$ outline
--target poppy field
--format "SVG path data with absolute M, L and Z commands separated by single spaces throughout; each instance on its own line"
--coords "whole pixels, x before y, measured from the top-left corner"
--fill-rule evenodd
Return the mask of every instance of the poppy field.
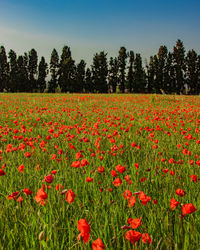
M 122 95 L 78 94 L 18 94 L 0 94 L 0 249 L 149 249 L 199 249 L 200 245 L 200 171 L 200 97 L 196 96 L 150 95 L 136 95 L 126 94 Z

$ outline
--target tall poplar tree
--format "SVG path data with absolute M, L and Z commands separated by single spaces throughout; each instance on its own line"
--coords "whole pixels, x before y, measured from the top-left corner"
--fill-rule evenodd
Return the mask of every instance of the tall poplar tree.
M 7 61 L 7 56 L 6 51 L 3 45 L 2 47 L 1 45 L 0 50 L 0 92 L 3 92 L 4 89 L 6 89 L 8 81 L 9 73 L 9 65 Z
M 125 91 L 125 76 L 126 64 L 126 60 L 127 56 L 126 49 L 125 47 L 121 47 L 119 51 L 118 57 L 119 69 L 119 84 L 120 90 L 123 94 Z
M 35 49 L 31 49 L 31 51 L 29 51 L 28 60 L 28 64 L 29 80 L 29 84 L 28 89 L 31 93 L 32 92 L 37 90 L 37 82 L 36 78 L 37 72 L 37 68 L 38 58 L 37 53 Z
M 94 91 L 94 87 L 92 79 L 92 73 L 90 69 L 91 68 L 87 68 L 85 76 L 85 85 L 84 90 L 86 93 L 90 93 L 88 92 L 93 93 Z
M 186 82 L 188 90 L 190 94 L 198 94 L 198 57 L 197 53 L 193 50 L 189 50 L 186 57 L 186 68 L 187 66 L 186 75 Z
M 9 69 L 10 67 L 9 73 L 8 90 L 8 91 L 13 92 L 18 92 L 19 88 L 17 80 L 18 65 L 17 64 L 17 56 L 15 52 L 11 49 L 8 54 L 9 62 Z
M 107 77 L 108 72 L 107 57 L 106 58 L 107 54 L 106 55 L 104 51 L 102 51 L 98 54 L 97 52 L 95 55 L 93 59 L 92 71 L 92 75 L 94 87 L 97 92 L 100 93 L 106 93 L 108 92 Z
M 28 75 L 26 62 L 23 56 L 18 56 L 17 61 L 17 77 L 16 75 L 17 81 L 18 91 L 21 92 L 26 92 L 27 88 L 28 79 Z
M 146 65 L 147 71 L 147 87 L 148 93 L 152 93 L 154 86 L 155 76 L 154 61 L 153 56 L 151 56 L 149 62 L 150 63 Z
M 50 63 L 50 68 L 51 78 L 49 82 L 48 83 L 48 92 L 53 93 L 55 93 L 55 89 L 57 88 L 58 84 L 58 79 L 59 63 L 59 56 L 55 48 L 54 48 L 51 54 Z
M 131 94 L 133 90 L 134 80 L 134 74 L 133 70 L 134 56 L 134 52 L 132 51 L 130 51 L 129 56 L 129 62 L 128 73 L 127 78 L 129 91 Z
M 60 67 L 58 73 L 58 83 L 60 87 L 62 92 L 68 92 L 66 91 L 72 92 L 74 87 L 74 81 L 75 69 L 74 60 L 72 59 L 71 52 L 70 48 L 68 46 L 64 46 L 62 52 L 60 64 Z
M 175 70 L 175 75 L 176 89 L 176 93 L 179 94 L 183 92 L 185 87 L 185 84 L 184 73 L 186 69 L 185 60 L 185 49 L 182 41 L 181 40 L 177 40 L 176 45 L 173 50 L 173 56 L 174 62 L 173 62 Z
M 85 85 L 85 70 L 86 64 L 84 60 L 81 60 L 79 64 L 77 65 L 76 70 L 75 77 L 74 92 L 82 93 Z
M 133 89 L 135 93 L 143 93 L 145 92 L 146 82 L 145 80 L 146 78 L 144 69 L 142 65 L 142 59 L 140 54 L 138 53 L 137 53 L 135 58 L 133 67 L 134 69 L 134 84 Z
M 168 51 L 166 46 L 160 46 L 158 53 L 158 61 L 157 78 L 156 76 L 158 88 L 157 89 L 159 94 L 163 90 L 165 91 L 167 87 L 167 83 L 165 81 L 165 76 L 164 78 L 166 63 L 167 63 L 167 59 Z
M 116 88 L 118 84 L 119 80 L 118 75 L 118 60 L 115 56 L 114 60 L 113 57 L 111 57 L 109 63 L 108 80 L 109 89 L 111 90 L 112 88 L 112 92 L 115 93 L 116 93 Z
M 42 93 L 43 93 L 46 88 L 46 80 L 45 80 L 47 76 L 48 72 L 48 65 L 45 61 L 45 58 L 43 57 L 41 57 L 41 60 L 38 67 L 38 75 L 37 86 L 39 89 L 41 94 Z

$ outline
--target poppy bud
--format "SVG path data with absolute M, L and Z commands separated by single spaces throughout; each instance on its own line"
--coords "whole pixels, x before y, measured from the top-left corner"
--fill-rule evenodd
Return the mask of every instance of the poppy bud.
M 41 231 L 39 235 L 39 241 L 42 241 L 44 238 L 44 231 Z

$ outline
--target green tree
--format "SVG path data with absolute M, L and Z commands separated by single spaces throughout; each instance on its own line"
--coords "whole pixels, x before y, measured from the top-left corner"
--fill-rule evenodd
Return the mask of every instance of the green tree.
M 197 62 L 197 72 L 198 76 L 197 83 L 196 88 L 197 86 L 197 92 L 196 90 L 197 94 L 200 94 L 200 55 L 198 55 Z
M 37 82 L 36 78 L 37 72 L 37 66 L 38 58 L 37 53 L 35 49 L 31 49 L 31 51 L 29 51 L 28 60 L 28 64 L 29 80 L 28 91 L 32 92 L 35 91 L 36 91 L 37 87 Z
M 59 56 L 55 48 L 54 48 L 51 54 L 50 64 L 50 68 L 51 78 L 49 82 L 48 83 L 48 92 L 53 93 L 55 93 L 55 89 L 57 88 L 58 84 L 58 80 L 59 64 Z
M 128 73 L 127 77 L 129 92 L 132 93 L 134 82 L 134 74 L 133 70 L 134 56 L 134 52 L 132 51 L 130 51 L 129 56 L 129 62 Z
M 142 60 L 141 55 L 137 53 L 135 58 L 133 67 L 134 69 L 134 84 L 133 89 L 135 93 L 141 93 L 145 92 L 146 82 L 146 77 L 144 69 L 142 65 Z
M 150 63 L 146 65 L 147 71 L 147 87 L 148 93 L 152 93 L 153 89 L 155 84 L 154 85 L 155 77 L 155 71 L 154 64 L 154 60 L 153 56 L 151 56 L 149 62 Z
M 106 93 L 108 92 L 107 77 L 108 71 L 107 58 L 107 54 L 103 53 L 105 52 L 103 51 L 98 54 L 96 53 L 93 59 L 92 72 L 92 77 L 95 90 L 99 93 Z
M 27 90 L 28 77 L 27 66 L 26 61 L 24 56 L 18 56 L 17 61 L 17 81 L 18 91 L 21 92 L 26 92 Z
M 8 79 L 9 69 L 9 65 L 7 61 L 7 56 L 6 51 L 3 45 L 2 47 L 1 45 L 0 50 L 0 92 L 2 92 L 5 88 L 6 90 Z
M 64 46 L 62 52 L 60 64 L 60 67 L 58 73 L 58 83 L 60 87 L 62 92 L 68 92 L 66 91 L 72 92 L 74 88 L 74 81 L 75 67 L 74 60 L 72 60 L 71 51 L 69 47 L 68 46 Z
M 125 47 L 121 47 L 119 51 L 118 57 L 119 69 L 119 84 L 120 90 L 123 94 L 125 91 L 125 76 L 126 64 L 126 60 L 127 56 L 126 49 Z
M 85 84 L 84 91 L 87 93 L 91 92 L 92 94 L 94 91 L 94 87 L 92 79 L 92 73 L 90 69 L 91 68 L 87 68 L 85 76 Z
M 186 69 L 187 67 L 186 74 L 186 82 L 188 90 L 190 94 L 198 94 L 198 62 L 198 58 L 197 53 L 193 50 L 189 50 L 186 57 Z
M 48 72 L 48 66 L 46 62 L 45 63 L 45 58 L 43 57 L 41 57 L 41 60 L 38 67 L 38 76 L 37 85 L 40 91 L 40 93 L 43 93 L 46 87 L 46 80 L 45 80 L 47 76 Z
M 164 84 L 163 88 L 165 92 L 166 93 L 171 94 L 169 93 L 174 93 L 172 92 L 176 89 L 175 86 L 175 69 L 173 63 L 173 54 L 169 52 L 167 56 L 167 58 L 164 69 L 163 76 L 163 80 Z
M 111 57 L 109 62 L 108 79 L 109 89 L 111 90 L 112 88 L 112 92 L 115 93 L 116 93 L 116 88 L 118 84 L 119 81 L 118 76 L 118 69 L 119 71 L 118 64 L 118 60 L 115 56 L 114 60 L 113 57 Z
M 79 64 L 78 64 L 76 68 L 75 79 L 74 92 L 82 93 L 85 85 L 85 70 L 86 64 L 84 60 L 81 60 Z
M 177 40 L 176 45 L 173 50 L 173 54 L 175 73 L 175 77 L 176 93 L 179 94 L 184 91 L 185 85 L 184 73 L 186 69 L 185 60 L 185 49 L 181 40 Z
M 11 49 L 8 54 L 9 62 L 9 68 L 10 68 L 9 72 L 9 76 L 8 87 L 7 86 L 8 91 L 13 92 L 18 92 L 19 88 L 17 80 L 18 65 L 17 64 L 17 56 L 15 52 Z
M 158 89 L 157 87 L 158 93 L 160 93 L 162 89 L 163 90 L 165 91 L 167 87 L 167 83 L 165 81 L 166 78 L 164 77 L 165 73 L 166 65 L 167 61 L 168 51 L 166 46 L 160 46 L 158 53 L 158 64 L 157 75 L 156 79 L 157 77 L 157 81 Z

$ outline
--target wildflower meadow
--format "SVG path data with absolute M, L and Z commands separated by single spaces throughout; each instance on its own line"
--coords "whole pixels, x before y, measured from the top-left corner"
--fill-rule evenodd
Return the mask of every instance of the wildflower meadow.
M 1 93 L 0 98 L 0 249 L 119 249 L 200 249 L 200 184 L 200 96 L 141 94 L 30 94 L 17 93 L 9 94 Z

